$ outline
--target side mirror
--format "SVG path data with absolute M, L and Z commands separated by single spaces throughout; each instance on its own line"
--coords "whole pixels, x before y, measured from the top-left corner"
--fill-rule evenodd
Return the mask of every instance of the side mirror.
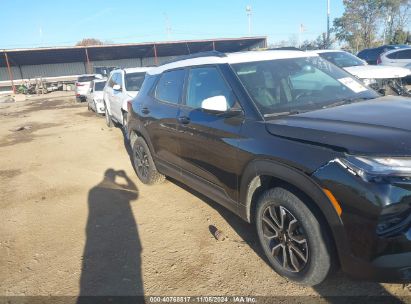
M 121 86 L 119 84 L 115 84 L 113 87 L 113 90 L 117 91 L 121 91 Z
M 226 112 L 229 108 L 226 97 L 222 95 L 217 95 L 219 96 L 214 96 L 206 99 L 202 101 L 201 106 L 202 109 L 206 110 L 222 112 Z
M 92 91 L 93 93 L 93 88 L 91 86 L 89 89 L 90 94 Z

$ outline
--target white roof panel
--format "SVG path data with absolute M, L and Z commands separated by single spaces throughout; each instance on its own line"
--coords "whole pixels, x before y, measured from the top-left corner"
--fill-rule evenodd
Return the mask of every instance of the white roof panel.
M 294 58 L 313 57 L 317 57 L 318 55 L 314 53 L 308 53 L 300 51 L 280 50 L 271 50 L 267 51 L 255 51 L 232 53 L 226 54 L 225 57 L 212 56 L 192 58 L 173 62 L 156 67 L 151 69 L 147 73 L 151 75 L 155 75 L 171 69 L 181 68 L 189 66 L 205 65 L 210 64 L 232 64 L 250 62 L 263 61 L 285 59 Z

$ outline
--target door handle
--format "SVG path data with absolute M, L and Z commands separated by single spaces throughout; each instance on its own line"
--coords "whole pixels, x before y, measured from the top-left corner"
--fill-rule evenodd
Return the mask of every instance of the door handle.
M 186 116 L 182 116 L 178 118 L 178 119 L 181 124 L 189 124 L 190 122 L 190 118 Z
M 146 107 L 145 107 L 141 109 L 141 112 L 146 115 L 150 113 L 150 110 Z

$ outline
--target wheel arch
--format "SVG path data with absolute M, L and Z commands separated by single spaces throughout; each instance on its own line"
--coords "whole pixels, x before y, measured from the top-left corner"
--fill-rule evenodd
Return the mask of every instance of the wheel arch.
M 258 198 L 265 190 L 276 187 L 282 187 L 290 191 L 301 199 L 315 215 L 320 217 L 321 221 L 327 226 L 326 228 L 329 232 L 333 246 L 337 251 L 340 258 L 343 253 L 349 252 L 349 248 L 341 219 L 326 195 L 321 188 L 308 174 L 286 165 L 270 160 L 255 160 L 250 163 L 244 171 L 242 180 L 240 182 L 240 203 L 243 209 L 242 216 L 250 223 L 254 221 Z
M 130 129 L 129 132 L 130 145 L 132 148 L 137 138 L 140 137 L 144 139 L 148 146 L 153 157 L 155 156 L 154 150 L 151 142 L 149 139 L 149 135 L 147 134 L 143 128 L 135 128 Z

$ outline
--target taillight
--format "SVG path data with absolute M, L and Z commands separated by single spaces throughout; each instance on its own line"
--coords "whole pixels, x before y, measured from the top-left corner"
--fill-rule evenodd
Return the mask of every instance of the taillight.
M 132 100 L 129 100 L 127 103 L 128 114 L 129 112 L 130 114 L 132 107 Z
M 84 86 L 84 84 L 77 82 L 75 84 L 77 87 Z
M 382 55 L 378 56 L 377 61 L 378 66 L 380 64 L 382 64 L 381 56 Z

